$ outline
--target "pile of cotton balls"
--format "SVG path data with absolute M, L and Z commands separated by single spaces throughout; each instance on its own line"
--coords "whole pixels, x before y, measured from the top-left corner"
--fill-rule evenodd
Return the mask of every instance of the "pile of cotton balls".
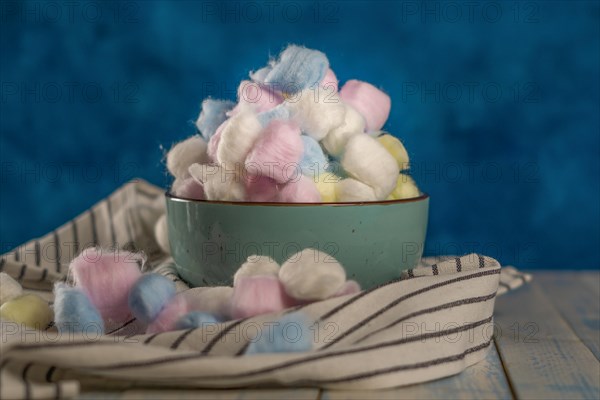
M 167 154 L 167 168 L 175 179 L 171 189 L 172 194 L 181 198 L 227 201 L 304 203 L 324 202 L 358 202 L 392 200 L 416 197 L 421 194 L 414 181 L 406 172 L 409 167 L 409 157 L 401 141 L 381 130 L 390 114 L 391 102 L 389 96 L 369 83 L 356 80 L 347 81 L 338 92 L 338 82 L 324 53 L 291 44 L 269 65 L 250 74 L 250 80 L 242 81 L 238 88 L 238 102 L 210 99 L 204 100 L 196 125 L 200 133 L 175 145 Z

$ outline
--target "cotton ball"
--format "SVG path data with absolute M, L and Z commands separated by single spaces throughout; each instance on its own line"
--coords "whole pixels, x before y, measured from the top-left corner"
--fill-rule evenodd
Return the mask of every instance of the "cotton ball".
M 385 134 L 380 136 L 375 139 L 384 146 L 389 153 L 393 156 L 396 161 L 398 165 L 399 170 L 404 170 L 409 169 L 409 157 L 407 152 L 404 146 L 401 141 L 397 138 L 389 134 Z
M 247 175 L 245 182 L 246 201 L 251 202 L 278 202 L 279 190 L 276 182 L 270 178 L 258 175 Z
M 353 107 L 346 105 L 346 111 L 343 123 L 329 132 L 325 138 L 321 142 L 324 148 L 333 156 L 337 156 L 341 155 L 350 137 L 359 134 L 363 134 L 365 127 L 365 121 L 361 114 L 358 113 Z
M 210 162 L 215 163 L 217 162 L 217 151 L 220 143 L 221 133 L 225 127 L 229 122 L 229 120 L 226 120 L 218 127 L 215 133 L 208 142 L 207 147 L 207 155 Z
M 300 175 L 300 176 L 280 187 L 279 196 L 278 201 L 286 203 L 317 203 L 323 201 L 315 183 L 310 178 Z
M 378 199 L 373 188 L 366 184 L 352 178 L 347 178 L 341 180 L 336 186 L 336 194 L 338 202 L 364 202 L 377 201 Z
M 180 330 L 187 329 L 203 328 L 207 325 L 212 325 L 216 324 L 220 322 L 216 317 L 211 314 L 197 311 L 193 311 L 186 314 L 177 321 L 175 327 Z
M 333 70 L 329 69 L 328 69 L 323 79 L 320 84 L 320 86 L 326 88 L 330 88 L 334 90 L 336 93 L 338 90 L 338 80 Z
M 332 130 L 343 124 L 345 118 L 346 108 L 336 93 L 332 89 L 320 88 L 315 89 L 307 89 L 287 99 L 284 103 L 290 111 L 290 117 L 299 123 L 301 130 L 308 135 L 319 141 L 321 140 Z
M 233 293 L 233 287 L 222 286 L 220 287 L 201 287 L 193 288 L 181 293 L 181 296 L 186 299 L 190 311 L 198 311 L 205 312 L 224 318 L 229 318 L 231 314 L 231 300 Z
M 175 180 L 172 186 L 171 190 L 172 194 L 180 198 L 196 200 L 201 200 L 205 199 L 205 195 L 203 186 L 191 176 L 183 179 L 179 178 Z
M 343 101 L 356 109 L 365 119 L 367 131 L 373 131 L 380 130 L 388 119 L 391 108 L 391 100 L 389 96 L 369 83 L 356 80 L 348 80 L 340 91 L 340 96 Z
M 53 318 L 53 313 L 47 302 L 37 295 L 31 294 L 25 294 L 8 301 L 0 306 L 0 318 L 6 320 L 32 328 L 37 329 L 45 329 Z
M 303 153 L 299 162 L 299 166 L 303 174 L 309 177 L 314 177 L 325 170 L 328 164 L 328 160 L 321 147 L 318 141 L 307 135 L 302 135 L 301 138 L 303 142 Z
M 147 327 L 146 333 L 159 333 L 174 330 L 176 329 L 176 325 L 178 320 L 190 311 L 187 300 L 180 294 L 172 298 L 162 309 L 158 315 Z
M 163 252 L 170 255 L 170 249 L 168 233 L 167 218 L 166 214 L 163 214 L 157 221 L 154 227 L 154 231 L 155 239 L 157 243 Z
M 55 325 L 60 333 L 80 333 L 93 334 L 98 336 L 104 334 L 104 322 L 99 312 L 87 296 L 81 289 L 61 283 L 57 283 L 54 288 L 55 298 L 54 303 L 55 321 Z
M 206 99 L 202 103 L 202 110 L 196 122 L 196 126 L 204 138 L 208 141 L 213 136 L 217 129 L 227 118 L 227 112 L 231 110 L 235 106 L 234 102 L 227 100 Z M 199 160 L 194 162 L 200 162 Z
M 297 171 L 298 163 L 303 152 L 303 144 L 299 127 L 294 122 L 275 120 L 269 124 L 248 155 L 245 162 L 246 170 L 257 175 L 267 176 L 279 183 L 284 183 L 297 176 Z
M 262 314 L 281 311 L 296 304 L 286 293 L 281 283 L 277 277 L 271 276 L 247 276 L 239 278 L 234 289 L 232 299 L 232 317 L 236 319 L 251 317 Z
M 264 79 L 265 83 L 281 91 L 288 93 L 296 93 L 307 88 L 313 87 L 323 80 L 329 67 L 329 62 L 326 56 L 321 52 L 294 45 L 290 45 L 281 53 L 278 61 L 266 75 Z
M 236 272 L 233 278 L 233 285 L 235 287 L 240 278 L 259 275 L 268 275 L 277 276 L 280 268 L 279 264 L 269 256 L 263 255 L 250 255 L 245 262 Z
M 205 195 L 207 200 L 224 201 L 244 201 L 245 197 L 245 193 L 244 180 L 239 165 L 235 165 L 231 168 L 227 165 L 195 164 L 190 167 L 189 171 L 191 175 L 197 182 L 201 184 L 204 189 Z
M 300 300 L 318 300 L 325 299 L 333 295 L 342 288 L 346 280 L 346 274 L 344 268 L 330 255 L 313 248 L 306 248 L 290 257 L 281 267 L 279 271 L 279 278 L 287 293 L 295 299 Z
M 243 163 L 250 151 L 261 134 L 262 126 L 258 120 L 256 114 L 249 110 L 244 110 L 229 119 L 221 131 L 216 156 L 218 163 L 222 164 L 226 163 L 230 164 Z
M 313 331 L 310 329 L 311 323 L 303 313 L 295 312 L 283 316 L 274 323 L 270 328 L 269 334 L 264 333 L 250 341 L 245 353 L 246 355 L 270 353 L 281 353 L 304 352 L 310 351 L 313 346 Z
M 409 176 L 404 174 L 400 174 L 397 179 L 397 183 L 395 188 L 387 199 L 392 200 L 408 199 L 410 198 L 419 197 L 421 194 L 416 184 L 413 179 Z
M 337 184 L 341 181 L 340 177 L 332 173 L 324 172 L 319 175 L 317 181 L 315 182 L 318 190 L 321 196 L 321 201 L 325 203 L 332 203 L 337 201 Z
M 156 273 L 144 274 L 135 284 L 130 291 L 128 298 L 128 304 L 132 313 L 136 318 L 145 323 L 150 323 L 156 318 L 165 306 L 176 294 L 176 290 L 174 282 L 165 276 Z
M 394 158 L 377 140 L 372 138 L 367 135 L 354 135 L 347 143 L 341 162 L 342 168 L 352 177 L 372 187 L 378 200 L 386 199 L 395 187 L 398 173 L 398 164 Z
M 361 290 L 360 286 L 356 281 L 352 280 L 347 280 L 344 284 L 332 297 L 336 297 L 348 295 L 359 293 Z
M 341 178 L 345 178 L 349 176 L 348 175 L 344 169 L 339 161 L 335 159 L 333 159 L 329 161 L 327 165 L 326 172 L 332 173 Z
M 272 69 L 274 62 L 269 65 L 262 68 L 256 71 L 251 71 L 249 74 L 250 79 L 255 82 L 260 83 L 264 83 L 265 80 L 267 76 Z
M 275 108 L 275 107 L 283 102 L 283 96 L 270 88 L 266 87 L 255 82 L 245 80 L 241 82 L 238 88 L 237 93 L 239 104 L 245 104 L 254 107 L 255 111 L 259 113 L 262 113 Z
M 145 263 L 145 257 L 139 253 L 134 253 L 122 250 L 115 252 L 104 249 L 94 248 L 88 248 L 72 261 L 69 268 L 76 286 L 82 288 L 105 320 L 112 320 L 116 322 L 125 321 L 130 315 L 128 304 L 128 294 L 141 275 L 140 267 Z
M 257 117 L 262 126 L 265 127 L 269 125 L 272 121 L 277 120 L 288 120 L 290 115 L 288 108 L 282 105 L 276 107 L 267 111 L 261 112 Z
M 196 135 L 178 143 L 171 148 L 167 155 L 167 168 L 170 173 L 177 178 L 184 178 L 189 176 L 188 171 L 189 166 L 195 163 L 204 163 L 208 162 L 207 148 L 207 144 L 201 137 Z
M 20 284 L 10 276 L 3 272 L 0 275 L 0 305 L 21 295 L 22 293 L 22 288 Z

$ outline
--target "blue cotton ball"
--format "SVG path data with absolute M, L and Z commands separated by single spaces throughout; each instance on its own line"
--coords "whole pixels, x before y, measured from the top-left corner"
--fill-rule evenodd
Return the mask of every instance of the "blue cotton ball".
M 274 87 L 277 90 L 293 94 L 308 88 L 314 87 L 322 81 L 329 68 L 329 62 L 326 56 L 321 52 L 305 48 L 300 46 L 290 45 L 280 54 L 279 60 L 265 76 L 264 83 Z
M 226 113 L 234 108 L 235 103 L 229 100 L 223 100 L 207 99 L 202 102 L 202 110 L 196 122 L 196 126 L 206 141 L 208 141 L 215 133 L 218 127 L 228 118 Z
M 299 162 L 299 166 L 303 174 L 312 178 L 318 178 L 318 174 L 325 171 L 328 164 L 327 158 L 322 149 L 318 141 L 311 137 L 303 134 L 301 137 L 304 147 L 304 151 Z
M 304 314 L 297 312 L 283 316 L 269 329 L 263 329 L 255 339 L 250 342 L 245 354 L 274 353 L 303 352 L 311 350 L 313 345 L 313 331 L 309 330 L 310 322 Z
M 55 287 L 55 299 L 54 303 L 55 325 L 60 333 L 84 333 L 88 335 L 102 335 L 104 332 L 104 322 L 98 310 L 92 303 L 88 297 L 81 289 L 69 286 L 59 282 Z
M 171 280 L 164 276 L 156 273 L 150 273 L 142 276 L 135 284 L 132 288 L 129 294 L 128 303 L 130 309 L 133 315 L 138 319 L 146 323 L 150 323 L 155 319 L 166 304 L 175 296 L 176 292 L 175 284 Z
M 283 105 L 281 104 L 267 111 L 262 112 L 257 115 L 258 120 L 263 127 L 266 127 L 271 121 L 276 120 L 289 120 L 289 110 Z
M 209 313 L 197 311 L 193 311 L 186 314 L 182 317 L 176 322 L 176 329 L 189 329 L 202 327 L 209 324 L 214 324 L 222 322 L 213 315 Z

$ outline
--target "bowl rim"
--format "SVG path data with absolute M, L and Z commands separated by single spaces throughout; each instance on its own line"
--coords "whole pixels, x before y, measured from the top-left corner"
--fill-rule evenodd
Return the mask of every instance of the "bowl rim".
M 165 192 L 165 197 L 169 200 L 177 202 L 221 205 L 254 206 L 294 207 L 295 206 L 310 207 L 331 206 L 335 207 L 358 206 L 383 205 L 389 205 L 407 203 L 417 202 L 429 199 L 429 194 L 423 193 L 417 197 L 404 199 L 394 200 L 368 201 L 362 202 L 329 202 L 307 203 L 293 203 L 271 202 L 254 202 L 232 201 L 202 200 L 186 198 L 176 196 L 168 191 Z

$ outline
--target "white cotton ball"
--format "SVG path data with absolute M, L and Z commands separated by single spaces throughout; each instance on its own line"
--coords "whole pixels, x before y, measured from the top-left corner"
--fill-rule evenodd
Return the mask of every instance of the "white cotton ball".
M 291 256 L 281 267 L 279 271 L 279 278 L 287 293 L 296 299 L 301 300 L 318 300 L 327 298 L 332 296 L 344 285 L 346 278 L 345 270 L 337 260 L 328 254 L 313 248 L 307 248 Z
M 249 276 L 264 275 L 272 275 L 277 276 L 280 268 L 279 264 L 270 257 L 263 255 L 253 255 L 248 257 L 246 261 L 235 273 L 233 279 L 234 288 L 240 278 Z
M 352 177 L 370 186 L 374 189 L 377 199 L 382 200 L 386 199 L 395 187 L 399 170 L 398 165 L 394 157 L 388 152 L 384 146 L 375 139 L 367 135 L 354 135 L 348 141 L 341 162 L 342 168 Z
M 207 200 L 224 201 L 244 201 L 245 197 L 245 190 L 242 171 L 239 164 L 234 165 L 222 164 L 224 165 L 204 164 L 194 164 L 189 168 L 189 172 L 194 179 L 201 184 L 204 190 L 204 195 Z
M 170 255 L 170 248 L 168 234 L 167 217 L 164 213 L 157 221 L 154 227 L 154 231 L 155 239 L 157 243 L 163 252 Z
M 330 88 L 317 87 L 312 89 L 306 89 L 286 99 L 284 103 L 290 111 L 290 115 L 300 126 L 303 132 L 308 135 L 319 141 L 323 139 L 329 132 L 343 124 L 346 111 L 346 107 L 341 101 L 338 95 Z
M 397 179 L 397 183 L 395 188 L 392 192 L 388 198 L 388 200 L 393 200 L 406 199 L 410 198 L 419 197 L 421 194 L 414 180 L 409 176 L 404 174 L 400 174 Z
M 198 287 L 187 290 L 181 294 L 185 299 L 188 305 L 190 311 L 198 311 L 205 312 L 222 317 L 230 318 L 231 310 L 231 299 L 233 292 L 233 287 L 223 286 L 221 287 Z
M 347 178 L 340 181 L 336 184 L 336 197 L 338 202 L 360 202 L 377 201 L 378 199 L 373 188 L 370 186 L 352 178 Z
M 184 178 L 189 176 L 188 170 L 189 166 L 195 163 L 203 164 L 208 162 L 207 148 L 207 144 L 200 136 L 196 135 L 174 145 L 168 153 L 167 156 L 167 169 L 175 178 Z
M 13 299 L 21 295 L 22 293 L 22 288 L 20 284 L 9 275 L 3 272 L 0 275 L 0 305 Z
M 230 164 L 243 163 L 256 141 L 260 135 L 263 128 L 257 117 L 256 113 L 247 108 L 243 108 L 240 112 L 230 118 L 220 134 L 220 139 L 216 154 L 218 163 L 226 163 Z
M 346 111 L 343 123 L 339 126 L 330 131 L 327 135 L 321 142 L 323 146 L 331 155 L 336 156 L 341 155 L 347 142 L 351 136 L 361 133 L 364 134 L 365 126 L 365 122 L 364 117 L 360 114 L 352 107 L 348 105 L 345 105 Z

